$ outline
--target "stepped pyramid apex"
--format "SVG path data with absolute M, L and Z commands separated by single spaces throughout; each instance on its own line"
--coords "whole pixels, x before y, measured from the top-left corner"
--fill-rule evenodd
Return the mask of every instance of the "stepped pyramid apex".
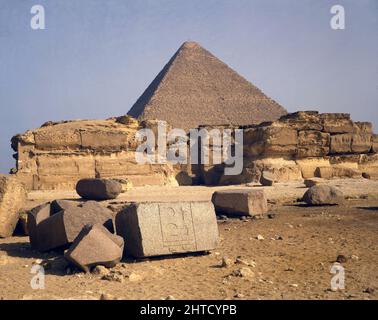
M 196 42 L 192 41 L 185 41 L 132 107 L 128 114 L 140 120 L 157 119 L 166 121 L 176 128 L 181 128 L 187 130 L 191 128 L 196 128 L 201 125 L 222 125 L 226 124 L 237 125 L 245 125 L 256 124 L 266 121 L 273 121 L 288 112 L 276 102 L 267 96 L 260 90 L 237 73 Z

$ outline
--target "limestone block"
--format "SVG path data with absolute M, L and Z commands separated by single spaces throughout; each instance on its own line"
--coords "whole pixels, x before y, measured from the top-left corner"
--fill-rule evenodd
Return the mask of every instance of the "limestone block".
M 363 134 L 354 134 L 352 138 L 351 149 L 353 153 L 369 153 L 372 147 L 372 136 L 371 134 L 367 134 L 361 133 Z
M 378 153 L 378 134 L 373 134 L 372 137 L 372 150 L 374 153 Z
M 243 216 L 256 216 L 265 214 L 268 210 L 267 199 L 265 194 L 263 190 L 247 190 L 243 189 L 239 190 L 226 190 L 213 192 L 212 201 L 216 209 L 217 213 L 224 213 L 232 215 Z
M 0 175 L 0 237 L 10 237 L 13 233 L 18 221 L 19 217 L 19 213 L 25 204 L 27 195 L 24 187 L 15 176 L 9 175 Z
M 354 125 L 353 121 L 346 119 L 324 119 L 323 122 L 323 131 L 329 133 L 335 134 L 354 133 L 356 132 L 356 128 Z
M 35 144 L 38 149 L 43 150 L 49 150 L 80 149 L 81 143 L 80 132 L 76 130 L 67 130 L 56 128 L 53 130 L 48 128 L 36 130 L 34 134 L 35 138 Z
M 336 135 L 332 135 L 331 137 L 330 152 L 332 154 L 346 153 L 350 153 L 352 150 L 352 143 L 353 135 L 351 134 L 338 134 Z

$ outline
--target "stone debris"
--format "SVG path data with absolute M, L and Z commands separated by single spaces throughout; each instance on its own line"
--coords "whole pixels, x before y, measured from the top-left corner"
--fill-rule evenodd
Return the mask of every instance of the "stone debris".
M 321 184 L 325 182 L 325 180 L 321 178 L 317 178 L 315 177 L 313 178 L 309 178 L 304 180 L 304 183 L 307 188 L 310 188 L 316 185 L 317 185 Z
M 79 234 L 84 226 L 88 224 L 93 225 L 99 223 L 107 227 L 110 232 L 114 231 L 112 212 L 98 203 L 93 201 L 89 201 L 82 204 L 74 205 L 68 205 L 66 202 L 66 209 L 56 212 L 52 211 L 55 207 L 48 203 L 35 208 L 29 213 L 28 220 L 28 226 L 30 242 L 34 250 L 45 251 L 68 247 Z
M 242 257 L 237 257 L 235 260 L 235 264 L 239 264 L 255 268 L 256 267 L 256 263 L 254 261 L 250 260 L 243 259 Z
M 275 177 L 272 173 L 267 171 L 263 171 L 260 178 L 260 182 L 262 186 L 273 186 L 275 181 Z
M 77 182 L 76 189 L 77 193 L 84 199 L 89 200 L 96 200 L 98 201 L 115 199 L 122 191 L 122 184 L 116 180 L 108 179 L 82 179 Z
M 344 197 L 342 191 L 335 187 L 327 185 L 317 185 L 312 187 L 305 193 L 303 197 L 303 201 L 310 205 L 335 205 L 340 204 L 344 202 Z
M 143 280 L 143 276 L 141 274 L 134 272 L 133 272 L 129 274 L 128 277 L 129 281 L 134 282 L 138 282 L 142 280 Z
M 26 191 L 22 183 L 13 175 L 2 175 L 1 173 L 0 178 L 0 238 L 11 237 L 16 227 L 17 223 L 19 219 L 19 212 L 23 209 L 27 196 Z
M 365 289 L 364 288 L 363 293 L 374 294 L 375 293 L 375 289 L 370 287 L 369 287 Z
M 211 202 L 174 202 L 170 203 L 154 202 L 147 203 L 134 203 L 116 215 L 116 227 L 117 233 L 123 237 L 125 242 L 125 252 L 130 255 L 140 258 L 152 256 L 166 255 L 189 252 L 208 251 L 216 248 L 219 241 L 219 236 L 217 222 L 214 207 Z
M 92 274 L 101 276 L 108 275 L 110 272 L 110 270 L 104 266 L 102 265 L 98 265 L 94 267 L 91 272 L 92 272 Z
M 237 277 L 242 277 L 250 280 L 255 278 L 255 274 L 250 268 L 246 267 L 242 267 L 242 268 L 236 270 L 231 274 Z
M 242 189 L 238 190 L 226 190 L 213 192 L 212 201 L 216 209 L 217 213 L 225 213 L 230 215 L 234 215 L 257 216 L 265 214 L 268 210 L 267 198 L 263 190 L 253 190 Z
M 360 260 L 358 259 L 360 258 L 356 255 L 352 255 L 350 256 L 351 260 L 356 261 Z
M 111 179 L 121 184 L 122 190 L 121 188 L 121 193 L 125 193 L 133 188 L 133 183 L 129 180 L 131 179 L 123 178 L 115 178 Z
M 122 258 L 124 245 L 123 238 L 111 233 L 101 224 L 97 224 L 93 225 L 85 225 L 69 249 L 65 254 L 66 259 L 86 272 L 89 272 L 92 267 L 100 265 L 110 268 L 115 266 Z
M 269 219 L 275 219 L 276 218 L 276 214 L 272 213 L 268 213 L 267 216 Z
M 259 241 L 266 239 L 261 235 L 260 234 L 256 236 L 256 239 L 259 240 L 261 240 Z
M 118 298 L 113 295 L 105 293 L 102 293 L 99 299 L 100 300 L 119 300 Z
M 114 272 L 111 272 L 107 274 L 102 276 L 101 279 L 104 280 L 114 282 L 124 283 L 125 279 L 125 278 L 122 274 Z
M 223 268 L 228 268 L 234 265 L 234 261 L 231 259 L 227 257 L 223 257 L 220 265 Z
M 371 175 L 369 173 L 363 172 L 362 175 L 363 178 L 367 179 L 371 179 Z
M 345 255 L 338 255 L 336 259 L 336 262 L 341 263 L 346 263 L 348 259 L 347 258 Z

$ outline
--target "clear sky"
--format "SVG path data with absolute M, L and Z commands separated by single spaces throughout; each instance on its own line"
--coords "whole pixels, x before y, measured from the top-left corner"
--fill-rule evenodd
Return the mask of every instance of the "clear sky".
M 323 112 L 349 112 L 355 120 L 372 121 L 378 132 L 378 0 L 133 0 L 0 0 L 0 172 L 7 173 L 14 164 L 9 140 L 15 134 L 37 127 L 49 120 L 106 118 L 112 116 L 125 114 L 148 85 L 182 43 L 188 40 L 197 41 L 290 111 L 313 109 Z M 346 12 L 345 30 L 332 30 L 330 26 L 330 8 L 337 3 L 343 5 Z M 30 26 L 31 8 L 36 3 L 45 7 L 46 30 L 32 30 Z

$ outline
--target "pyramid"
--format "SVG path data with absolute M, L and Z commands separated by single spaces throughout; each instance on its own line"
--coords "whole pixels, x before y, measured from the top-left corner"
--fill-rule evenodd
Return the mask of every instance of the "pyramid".
M 140 120 L 157 119 L 166 121 L 176 128 L 181 128 L 187 130 L 191 128 L 196 128 L 200 125 L 222 125 L 226 124 L 237 125 L 246 125 L 255 124 L 265 121 L 272 121 L 287 113 L 285 109 L 213 55 L 208 51 L 195 42 L 185 42 L 178 50 L 132 107 L 128 114 Z

